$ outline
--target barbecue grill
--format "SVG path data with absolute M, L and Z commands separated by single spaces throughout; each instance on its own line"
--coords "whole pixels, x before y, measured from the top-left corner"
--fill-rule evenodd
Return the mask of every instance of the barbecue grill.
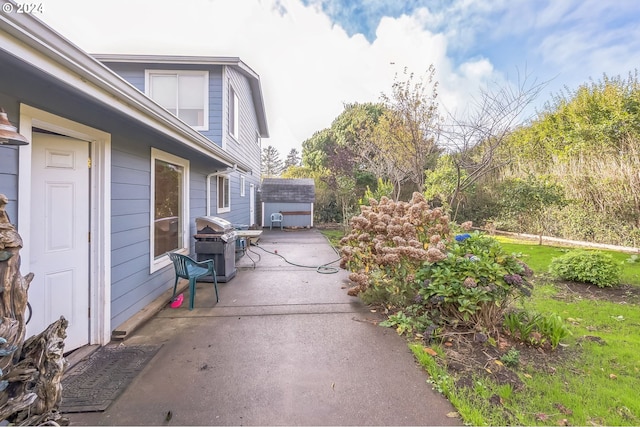
M 216 277 L 218 282 L 227 282 L 233 278 L 236 274 L 235 257 L 237 233 L 232 224 L 224 219 L 219 217 L 212 216 L 196 217 L 196 226 L 197 234 L 193 235 L 196 240 L 195 245 L 196 261 L 203 261 L 209 259 L 213 259 L 216 271 Z M 211 276 L 200 279 L 204 281 L 214 281 Z

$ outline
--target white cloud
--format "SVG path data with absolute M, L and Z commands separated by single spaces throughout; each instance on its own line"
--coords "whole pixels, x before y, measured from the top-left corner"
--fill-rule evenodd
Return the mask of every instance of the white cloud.
M 376 29 L 376 39 L 371 43 L 359 34 L 351 37 L 322 12 L 318 2 L 306 7 L 298 0 L 192 0 L 179 2 L 175 0 L 112 0 L 108 1 L 56 0 L 46 4 L 43 20 L 86 51 L 94 53 L 127 53 L 238 56 L 261 76 L 271 137 L 263 143 L 273 145 L 284 155 L 317 131 L 327 127 L 343 111 L 343 103 L 377 101 L 381 92 L 390 93 L 395 72 L 401 77 L 404 67 L 418 76 L 424 75 L 430 64 L 435 64 L 440 100 L 450 110 L 463 109 L 479 88 L 491 82 L 505 83 L 508 72 L 496 68 L 492 61 L 501 54 L 490 50 L 494 40 L 508 41 L 515 35 L 527 38 L 531 52 L 521 52 L 522 46 L 512 49 L 513 58 L 501 56 L 511 63 L 511 72 L 524 65 L 520 60 L 532 54 L 535 60 L 545 59 L 551 73 L 580 69 L 582 73 L 596 69 L 595 76 L 608 71 L 597 66 L 623 60 L 626 66 L 636 57 L 612 33 L 598 45 L 598 52 L 589 51 L 599 28 L 572 26 L 587 23 L 592 14 L 577 1 L 568 6 L 563 2 L 550 1 L 534 7 L 527 1 L 459 0 L 433 11 L 425 7 L 415 10 L 412 15 L 381 19 Z M 612 15 L 612 8 L 587 0 L 594 9 L 607 16 Z M 573 24 L 563 29 L 564 22 Z

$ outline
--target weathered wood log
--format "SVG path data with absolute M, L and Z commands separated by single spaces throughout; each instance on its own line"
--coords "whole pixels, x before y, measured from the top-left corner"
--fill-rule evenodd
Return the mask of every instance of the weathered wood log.
M 43 332 L 28 339 L 24 344 L 22 352 L 17 363 L 12 366 L 5 379 L 10 383 L 5 391 L 6 395 L 0 398 L 0 419 L 6 419 L 15 424 L 22 425 L 37 425 L 49 419 L 61 424 L 65 421 L 57 412 L 62 395 L 61 381 L 66 367 L 66 361 L 64 357 L 64 340 L 66 336 L 67 320 L 61 317 L 58 321 L 54 322 Z
M 8 342 L 4 344 L 4 348 L 16 347 L 13 354 L 0 353 L 0 370 L 4 370 L 20 352 L 26 329 L 25 315 L 28 298 L 28 289 L 33 277 L 32 273 L 24 277 L 20 274 L 20 259 L 19 252 L 22 247 L 22 239 L 11 223 L 5 209 L 8 200 L 5 195 L 0 194 L 0 322 L 0 337 L 4 337 Z
M 19 252 L 23 244 L 20 236 L 10 221 L 5 209 L 8 200 L 5 195 L 0 194 L 0 392 L 0 420 L 9 422 L 16 425 L 40 425 L 50 423 L 65 425 L 69 422 L 57 412 L 62 393 L 61 383 L 66 364 L 64 357 L 64 340 L 68 323 L 63 317 L 53 323 L 43 332 L 30 338 L 25 342 L 26 323 L 25 316 L 28 298 L 28 289 L 34 275 L 30 273 L 23 277 L 20 271 L 20 257 Z

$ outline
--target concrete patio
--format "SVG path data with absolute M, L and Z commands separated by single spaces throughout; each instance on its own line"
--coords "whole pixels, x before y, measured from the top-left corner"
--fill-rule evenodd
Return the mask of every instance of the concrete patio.
M 316 230 L 284 231 L 265 231 L 261 239 L 238 263 L 238 275 L 229 282 L 219 284 L 220 302 L 216 304 L 212 283 L 198 283 L 194 310 L 189 311 L 187 301 L 179 309 L 165 308 L 128 337 L 121 345 L 163 344 L 162 348 L 122 395 L 104 412 L 68 414 L 73 425 L 460 425 L 461 419 L 446 416 L 455 409 L 443 396 L 432 390 L 425 373 L 416 363 L 404 340 L 393 330 L 375 325 L 380 318 L 357 299 L 347 295 L 347 273 L 341 270 L 334 274 L 322 274 L 313 269 L 288 264 L 281 258 L 260 249 L 278 253 L 294 264 L 317 266 L 339 259 L 322 234 Z

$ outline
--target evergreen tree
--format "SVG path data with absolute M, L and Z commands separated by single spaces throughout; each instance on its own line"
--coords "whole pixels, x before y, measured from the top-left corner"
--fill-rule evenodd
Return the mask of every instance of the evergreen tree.
M 261 158 L 262 162 L 262 177 L 265 178 L 275 177 L 279 176 L 283 169 L 283 164 L 278 151 L 275 147 L 270 145 L 263 149 Z
M 286 158 L 284 164 L 284 169 L 287 169 L 292 166 L 300 166 L 300 160 L 301 160 L 299 151 L 295 148 L 292 148 Z

